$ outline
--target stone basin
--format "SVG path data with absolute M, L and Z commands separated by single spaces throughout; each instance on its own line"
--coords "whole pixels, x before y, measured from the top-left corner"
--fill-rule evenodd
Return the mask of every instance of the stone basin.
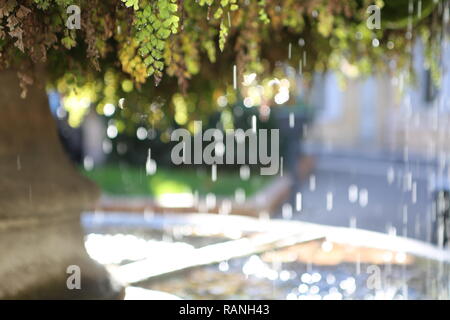
M 180 214 L 146 215 L 126 213 L 96 213 L 85 213 L 82 219 L 85 232 L 85 246 L 90 257 L 105 265 L 112 275 L 127 285 L 166 293 L 185 299 L 448 299 L 450 295 L 450 252 L 426 243 L 400 237 L 357 229 L 332 227 L 287 220 L 263 220 L 248 217 L 204 214 Z

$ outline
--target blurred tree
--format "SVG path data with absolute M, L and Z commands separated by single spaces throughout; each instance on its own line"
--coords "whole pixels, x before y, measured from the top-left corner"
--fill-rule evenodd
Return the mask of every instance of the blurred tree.
M 322 71 L 332 67 L 342 73 L 367 74 L 374 71 L 393 72 L 408 67 L 408 58 L 414 38 L 420 36 L 434 52 L 427 55 L 430 67 L 437 72 L 439 50 L 433 43 L 442 37 L 442 19 L 445 10 L 442 1 L 426 0 L 418 1 L 402 0 L 393 1 L 371 0 L 341 1 L 337 0 L 215 0 L 183 1 L 179 0 L 0 0 L 0 69 L 16 69 L 24 97 L 28 87 L 41 80 L 35 70 L 36 64 L 45 64 L 48 75 L 48 84 L 63 93 L 66 107 L 79 112 L 87 110 L 83 101 L 96 102 L 98 112 L 102 114 L 104 105 L 108 103 L 121 107 L 118 118 L 129 123 L 145 122 L 150 126 L 169 127 L 176 121 L 175 113 L 180 112 L 178 124 L 188 126 L 192 118 L 201 118 L 217 108 L 216 98 L 223 94 L 234 95 L 232 66 L 237 65 L 238 86 L 242 81 L 243 75 L 254 72 L 262 76 L 269 74 L 275 69 L 279 60 L 298 68 L 300 63 L 304 79 L 309 79 L 313 71 Z M 367 27 L 368 7 L 375 4 L 381 9 L 381 28 L 372 30 Z M 188 108 L 177 110 L 174 101 L 184 100 Z M 185 95 L 180 99 L 171 98 L 180 91 Z

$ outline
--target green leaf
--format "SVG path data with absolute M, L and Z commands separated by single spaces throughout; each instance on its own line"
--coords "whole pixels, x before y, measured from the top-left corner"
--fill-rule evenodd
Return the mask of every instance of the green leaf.
M 63 37 L 61 41 L 65 48 L 70 49 L 76 46 L 76 41 L 72 38 L 69 36 Z
M 136 12 L 139 8 L 139 0 L 122 0 L 122 2 L 124 2 L 126 7 L 133 7 L 133 8 Z
M 223 18 L 222 21 L 220 25 L 219 42 L 219 47 L 222 52 L 224 49 L 224 48 L 228 34 L 228 28 L 223 21 Z
M 159 70 L 162 70 L 164 67 L 164 63 L 161 61 L 155 61 L 154 63 L 154 67 Z
M 147 66 L 151 65 L 154 61 L 153 57 L 150 55 L 146 58 L 145 58 L 144 62 Z

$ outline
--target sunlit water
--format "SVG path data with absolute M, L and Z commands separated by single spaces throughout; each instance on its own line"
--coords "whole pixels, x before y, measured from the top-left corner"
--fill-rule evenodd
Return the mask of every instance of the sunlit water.
M 383 299 L 449 299 L 450 281 L 448 263 L 417 257 L 406 253 L 370 248 L 359 248 L 355 246 L 338 244 L 320 239 L 267 250 L 243 257 L 238 257 L 200 266 L 184 268 L 183 265 L 196 260 L 203 261 L 205 257 L 199 257 L 199 249 L 256 234 L 254 230 L 229 233 L 210 223 L 204 225 L 186 222 L 184 226 L 164 218 L 152 219 L 139 219 L 130 215 L 128 223 L 126 218 L 122 217 L 123 226 L 116 220 L 108 224 L 108 216 L 103 214 L 99 220 L 89 219 L 84 221 L 87 234 L 85 243 L 88 252 L 93 258 L 109 267 L 126 267 L 136 262 L 148 261 L 157 271 L 148 278 L 132 284 L 148 289 L 169 293 L 185 299 Z M 179 268 L 176 272 L 168 273 L 164 266 Z

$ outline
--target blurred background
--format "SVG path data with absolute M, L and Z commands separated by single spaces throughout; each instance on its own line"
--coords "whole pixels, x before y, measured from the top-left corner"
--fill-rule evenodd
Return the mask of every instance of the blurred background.
M 357 298 L 448 298 L 449 290 L 448 256 L 449 218 L 449 110 L 450 77 L 447 63 L 450 59 L 447 43 L 443 47 L 444 63 L 441 87 L 434 85 L 429 67 L 425 62 L 423 45 L 417 40 L 413 50 L 414 81 L 408 78 L 408 74 L 361 76 L 353 66 L 343 63 L 340 72 L 315 73 L 311 82 L 305 84 L 300 71 L 281 63 L 277 66 L 278 78 L 259 80 L 256 74 L 244 75 L 244 84 L 234 100 L 229 102 L 226 94 L 216 96 L 217 111 L 208 117 L 202 129 L 251 128 L 255 116 L 258 128 L 280 129 L 280 148 L 284 166 L 277 176 L 261 176 L 257 166 L 221 165 L 213 175 L 211 166 L 201 165 L 176 166 L 171 163 L 170 153 L 174 143 L 169 140 L 172 128 L 160 130 L 139 122 L 130 132 L 116 116 L 121 110 L 121 105 L 105 104 L 99 113 L 85 105 L 83 117 L 62 104 L 60 95 L 55 91 L 49 93 L 51 110 L 58 124 L 60 137 L 66 150 L 81 172 L 96 182 L 103 191 L 95 212 L 84 215 L 84 222 L 87 232 L 86 245 L 90 255 L 105 264 L 116 266 L 115 274 L 144 288 L 166 292 L 184 298 L 327 298 L 334 299 Z M 283 237 L 270 240 L 268 247 L 256 245 L 246 253 L 237 242 L 257 234 L 280 235 L 280 229 Z M 180 95 L 175 120 L 183 124 L 185 103 Z M 288 248 L 279 242 L 293 231 L 297 245 Z M 261 88 L 275 87 L 270 104 L 262 99 Z M 225 252 L 223 256 L 211 255 L 211 250 Z M 183 263 L 172 257 L 189 256 Z M 133 294 L 140 298 L 140 290 L 133 286 Z M 379 283 L 369 277 L 377 275 L 379 269 Z M 251 224 L 242 215 L 254 218 Z
M 195 1 L 151 0 L 31 1 L 0 1 L 0 120 L 0 192 L 0 298 L 209 299 L 450 299 L 450 227 L 449 62 L 450 0 L 309 0 L 297 1 L 201 0 Z M 245 143 L 244 149 L 236 148 L 231 158 L 238 159 L 245 150 L 245 164 L 174 164 L 171 154 L 179 143 L 171 138 L 180 128 L 189 139 L 197 134 L 199 120 L 203 131 L 214 128 L 219 135 L 234 129 L 236 144 Z M 253 148 L 242 132 L 265 128 L 270 134 L 270 145 Z M 202 140 L 202 149 L 222 158 L 231 154 L 228 144 L 215 137 L 214 144 Z M 261 151 L 267 151 L 281 163 L 274 175 L 262 175 Z
M 217 97 L 218 110 L 204 124 L 203 130 L 210 128 L 224 129 L 231 122 L 233 128 L 250 129 L 253 115 L 258 118 L 258 128 L 280 129 L 280 151 L 286 162 L 286 171 L 292 182 L 287 200 L 277 202 L 277 208 L 269 215 L 279 217 L 288 216 L 299 220 L 339 226 L 351 226 L 386 233 L 391 233 L 435 243 L 436 219 L 433 206 L 438 192 L 448 192 L 448 97 L 450 82 L 448 72 L 443 75 L 442 86 L 438 88 L 434 85 L 424 59 L 424 47 L 418 42 L 414 48 L 414 70 L 417 76 L 413 84 L 406 82 L 406 73 L 397 77 L 379 75 L 361 77 L 348 65 L 343 66 L 346 79 L 333 72 L 316 73 L 310 87 L 305 87 L 300 74 L 290 66 L 280 66 L 284 76 L 279 87 L 288 90 L 287 98 L 271 105 L 256 104 L 254 89 L 257 84 L 250 84 L 235 103 L 230 104 L 225 95 Z M 61 103 L 59 94 L 53 91 L 49 95 L 51 108 L 58 125 L 60 137 L 70 157 L 86 175 L 96 181 L 102 188 L 106 199 L 123 199 L 123 206 L 130 205 L 134 197 L 136 205 L 144 199 L 166 199 L 173 195 L 169 202 L 182 207 L 184 202 L 192 203 L 194 196 L 232 198 L 240 195 L 251 196 L 263 189 L 277 177 L 261 176 L 253 166 L 224 165 L 217 167 L 220 173 L 216 181 L 211 180 L 211 166 L 176 166 L 171 163 L 170 154 L 175 143 L 170 141 L 170 132 L 147 127 L 144 122 L 130 132 L 125 132 L 123 124 L 113 116 L 121 109 L 113 104 L 104 104 L 101 116 L 92 109 L 74 124 L 69 119 L 75 111 L 67 111 Z M 148 166 L 149 150 L 156 167 Z M 301 197 L 301 207 L 296 203 Z

